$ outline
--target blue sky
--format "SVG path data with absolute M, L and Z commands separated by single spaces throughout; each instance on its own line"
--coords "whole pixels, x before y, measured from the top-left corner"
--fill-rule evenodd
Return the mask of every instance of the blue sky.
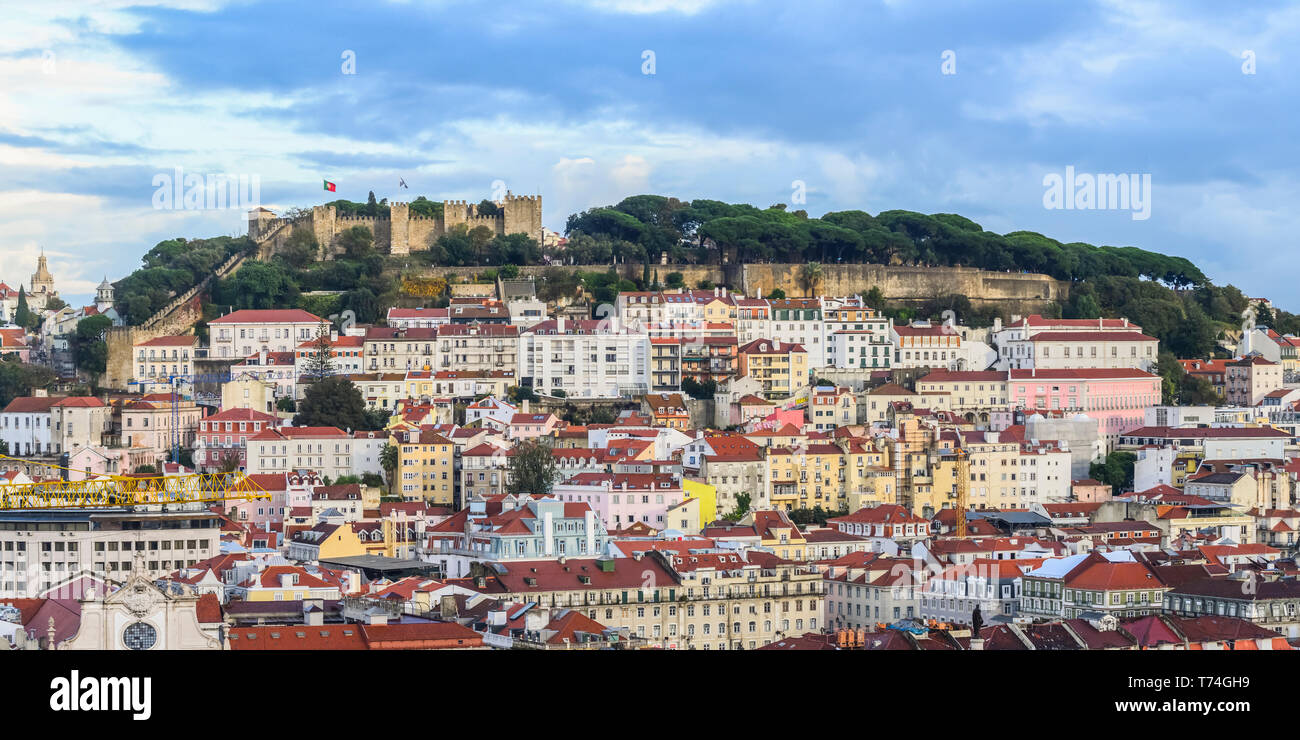
M 546 225 L 560 231 L 569 213 L 644 192 L 752 203 L 792 203 L 792 182 L 805 182 L 809 213 L 848 209 L 958 212 L 997 232 L 1032 229 L 1062 240 L 1134 246 L 1191 257 L 1213 279 L 1300 311 L 1292 294 L 1298 271 L 1288 256 L 1300 223 L 1292 204 L 1300 161 L 1294 130 L 1300 7 L 1276 3 L 1168 2 L 845 1 L 664 0 L 275 2 L 200 0 L 48 2 L 10 7 L 0 38 L 0 211 L 4 232 L 0 278 L 25 282 L 43 247 L 63 293 L 86 298 L 103 275 L 120 279 L 160 239 L 243 233 L 243 210 L 155 210 L 153 177 L 164 172 L 256 175 L 262 204 L 275 209 L 323 202 L 322 179 L 338 183 L 338 197 L 483 199 L 499 180 L 516 193 L 543 194 Z M 1079 173 L 1150 174 L 1151 218 L 1135 221 L 1127 210 L 1046 210 L 1043 178 L 1071 166 Z M 643 51 L 654 52 L 654 75 L 643 74 Z M 343 74 L 343 54 L 354 52 L 356 74 Z M 956 74 L 942 73 L 946 51 Z

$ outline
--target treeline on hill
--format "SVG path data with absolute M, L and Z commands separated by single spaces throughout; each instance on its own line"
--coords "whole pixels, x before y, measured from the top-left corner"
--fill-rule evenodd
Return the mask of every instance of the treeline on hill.
M 173 297 L 190 289 L 235 254 L 252 250 L 255 244 L 247 237 L 224 237 L 193 239 L 178 238 L 162 241 L 143 256 L 143 266 L 115 284 L 116 308 L 129 325 L 139 325 L 169 303 Z
M 928 215 L 902 210 L 884 211 L 875 216 L 859 210 L 832 212 L 811 219 L 803 210 L 789 211 L 783 203 L 765 209 L 710 200 L 683 201 L 659 195 L 637 195 L 612 206 L 591 209 L 569 216 L 566 227 L 572 253 L 576 238 L 580 252 L 572 255 L 576 263 L 602 263 L 607 252 L 634 262 L 643 253 L 656 260 L 660 251 L 669 251 L 672 261 L 705 263 L 726 257 L 733 263 L 773 262 L 868 263 L 915 265 L 968 266 L 994 271 L 1024 271 L 1048 274 L 1058 279 L 1077 281 L 1105 275 L 1140 277 L 1162 281 L 1176 288 L 1204 283 L 1206 277 L 1188 260 L 1129 247 L 1099 247 L 1082 243 L 1065 244 L 1033 232 L 1020 231 L 1002 235 L 987 231 L 971 220 L 956 214 Z
M 343 251 L 330 260 L 317 260 L 322 247 L 307 229 L 296 230 L 287 238 L 284 248 L 269 261 L 248 260 L 233 274 L 217 283 L 211 292 L 211 304 L 204 308 L 205 322 L 230 309 L 302 308 L 322 317 L 328 317 L 346 310 L 353 310 L 359 323 L 374 323 L 382 314 L 382 306 L 395 304 L 397 288 L 395 283 L 384 275 L 385 257 L 374 249 L 373 236 L 369 228 L 356 226 L 344 232 L 339 239 Z

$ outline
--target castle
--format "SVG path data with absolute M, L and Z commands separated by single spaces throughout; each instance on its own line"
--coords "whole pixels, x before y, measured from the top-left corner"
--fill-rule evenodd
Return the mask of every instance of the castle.
M 334 206 L 324 205 L 314 206 L 309 214 L 294 219 L 277 217 L 274 212 L 260 207 L 248 213 L 248 235 L 259 245 L 259 255 L 265 259 L 274 254 L 295 230 L 308 229 L 321 246 L 324 259 L 341 251 L 336 239 L 345 231 L 356 226 L 365 226 L 372 232 L 376 250 L 392 254 L 404 254 L 427 250 L 443 235 L 463 224 L 470 230 L 484 225 L 495 235 L 522 233 L 542 241 L 542 196 L 517 196 L 507 191 L 504 201 L 497 202 L 500 213 L 491 216 L 479 215 L 475 204 L 464 201 L 443 201 L 443 213 L 439 218 L 411 215 L 408 202 L 394 202 L 387 205 L 388 213 L 375 217 L 339 216 Z

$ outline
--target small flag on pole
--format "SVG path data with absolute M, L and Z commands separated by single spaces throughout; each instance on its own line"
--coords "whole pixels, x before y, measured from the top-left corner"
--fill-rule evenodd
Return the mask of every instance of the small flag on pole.
M 335 183 L 325 180 L 323 183 L 325 191 L 336 192 L 336 187 Z

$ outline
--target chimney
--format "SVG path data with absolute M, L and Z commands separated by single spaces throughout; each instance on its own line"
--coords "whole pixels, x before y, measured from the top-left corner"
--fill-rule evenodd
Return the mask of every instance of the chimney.
M 267 352 L 265 346 L 259 350 L 258 356 L 259 358 L 259 366 L 266 366 L 266 358 Z
M 530 414 L 530 402 L 527 398 L 522 401 L 522 408 L 521 406 L 522 413 L 526 414 Z
M 556 329 L 557 333 L 564 333 L 565 329 L 565 318 L 562 316 L 558 316 L 556 323 Z
M 304 619 L 304 624 L 311 626 L 319 626 L 323 625 L 324 614 L 323 607 L 323 600 L 319 599 L 307 599 L 303 601 Z
M 443 595 L 440 600 L 439 608 L 440 610 L 440 616 L 443 621 L 454 621 L 458 616 L 458 608 L 455 599 L 453 595 Z

